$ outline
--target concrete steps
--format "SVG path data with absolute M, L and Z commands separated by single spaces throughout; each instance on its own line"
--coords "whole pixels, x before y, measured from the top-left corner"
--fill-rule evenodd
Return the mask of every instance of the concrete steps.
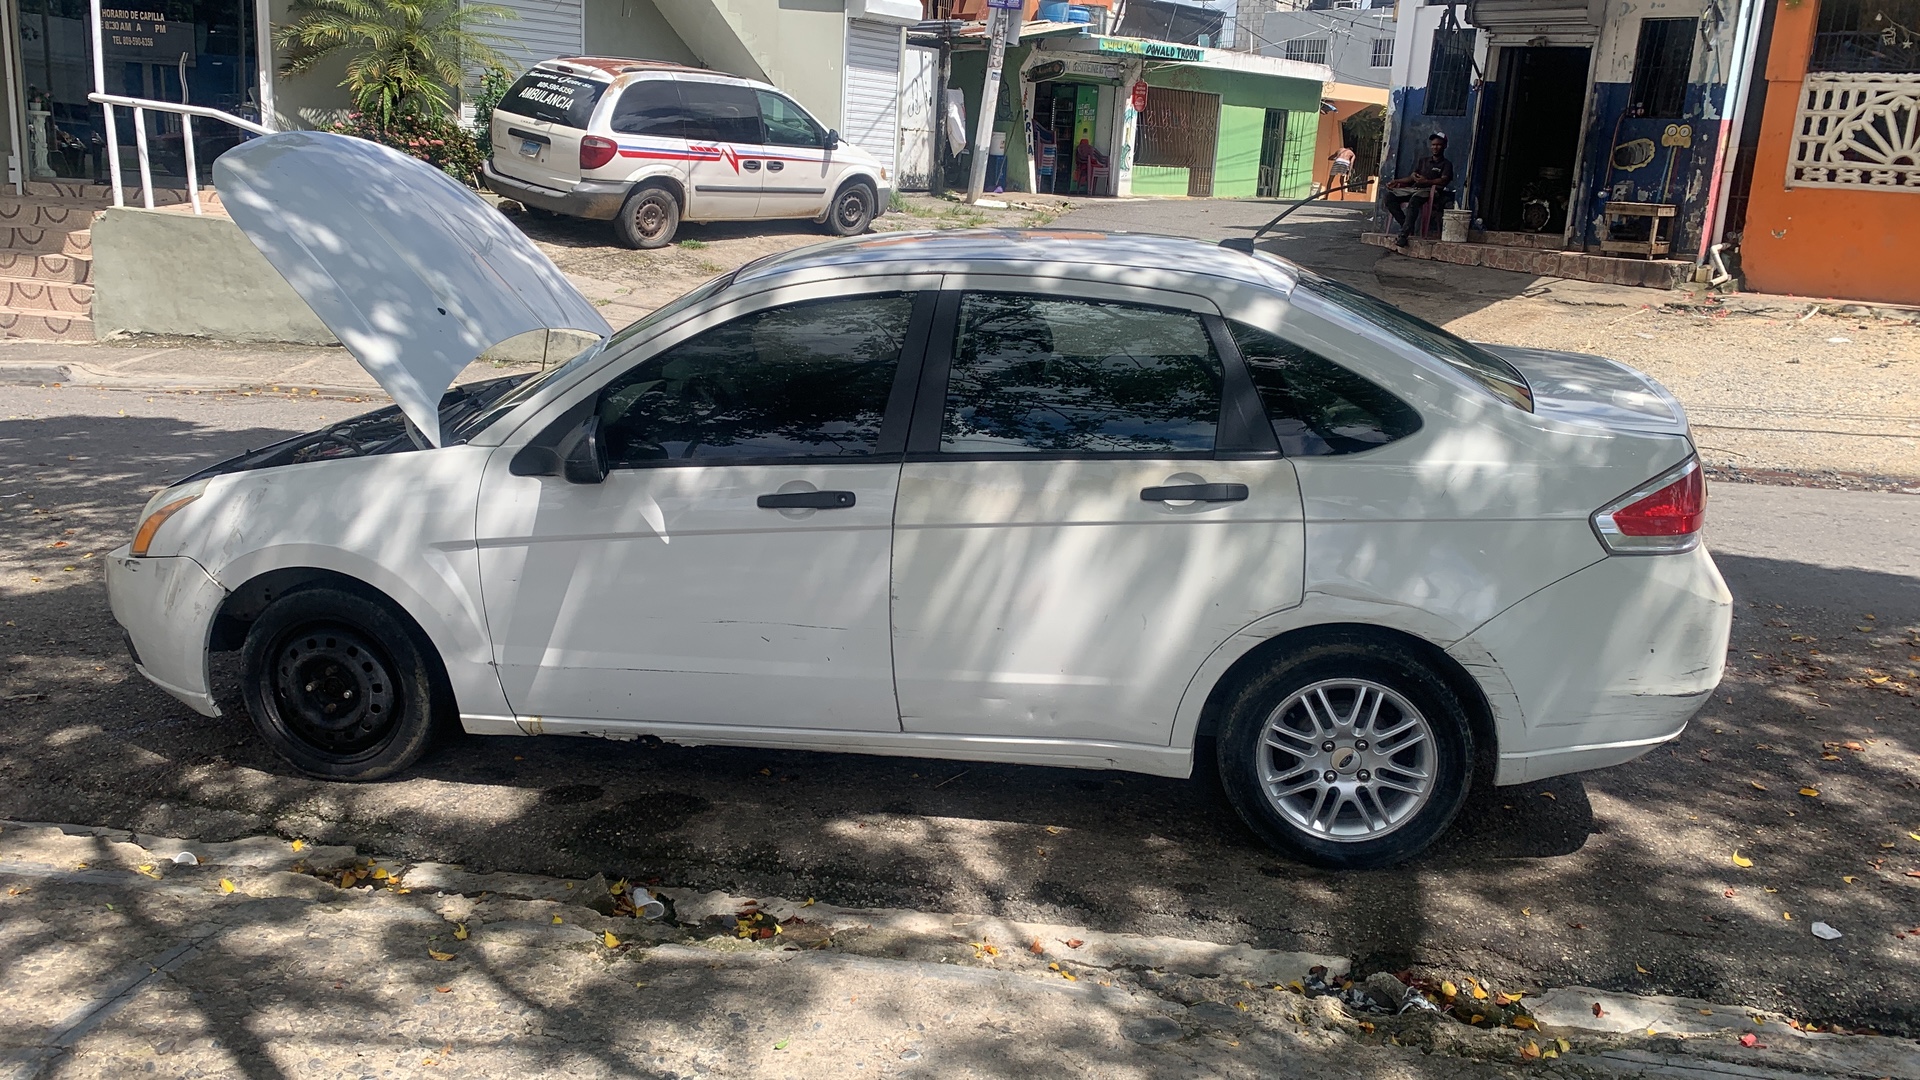
M 1480 266 L 1540 276 L 1669 290 L 1692 278 L 1694 264 L 1676 260 L 1633 259 L 1521 246 L 1466 242 L 1452 243 L 1411 237 L 1408 246 L 1396 249 L 1407 257 L 1461 265 Z M 1365 244 L 1396 250 L 1394 236 L 1387 233 L 1367 233 L 1361 238 Z
M 91 255 L 61 253 L 44 253 L 14 250 L 0 250 L 0 279 L 26 279 L 87 285 L 91 285 L 93 268 Z
M 23 311 L 0 307 L 0 339 L 20 339 L 46 341 L 73 341 L 90 342 L 95 340 L 91 317 L 87 315 L 68 315 L 45 311 Z
M 78 181 L 37 181 L 26 184 L 24 195 L 0 187 L 0 339 L 91 341 L 95 337 L 90 312 L 94 296 L 91 227 L 97 213 L 114 205 L 112 186 Z M 191 194 L 185 188 L 155 188 L 155 208 L 191 214 Z M 209 188 L 202 190 L 203 208 L 212 213 L 222 212 L 216 194 Z M 138 186 L 122 189 L 124 205 L 139 207 L 143 200 Z

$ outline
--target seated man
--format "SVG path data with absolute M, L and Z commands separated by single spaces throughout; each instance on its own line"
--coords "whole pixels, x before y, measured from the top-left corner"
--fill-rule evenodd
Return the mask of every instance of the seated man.
M 1431 200 L 1451 185 L 1454 177 L 1454 167 L 1446 155 L 1447 137 L 1436 131 L 1429 139 L 1430 156 L 1418 162 L 1409 176 L 1394 180 L 1386 187 L 1385 202 L 1389 214 L 1399 226 L 1397 245 L 1405 247 L 1415 219 L 1428 211 Z

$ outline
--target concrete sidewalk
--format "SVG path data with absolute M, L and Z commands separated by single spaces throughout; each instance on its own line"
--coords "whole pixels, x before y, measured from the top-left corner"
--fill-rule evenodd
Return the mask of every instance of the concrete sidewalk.
M 79 386 L 163 392 L 285 393 L 380 401 L 388 400 L 376 382 L 343 347 L 219 343 L 188 339 L 92 343 L 0 341 L 0 385 Z M 459 383 L 540 369 L 538 363 L 479 360 L 460 373 Z
M 1473 1027 L 1424 1008 L 1394 1015 L 1299 992 L 1315 963 L 1342 974 L 1342 959 L 904 911 L 853 911 L 800 902 L 662 889 L 674 913 L 657 922 L 625 916 L 605 878 L 571 881 L 416 865 L 266 837 L 216 845 L 91 829 L 0 822 L 0 1074 L 12 1077 L 244 1076 L 927 1077 L 1101 1076 L 1504 1077 L 1540 1071 L 1569 1076 L 1920 1077 L 1920 1051 L 1901 1039 L 1810 1035 L 1752 1009 L 1565 989 L 1540 1000 L 1534 1029 Z

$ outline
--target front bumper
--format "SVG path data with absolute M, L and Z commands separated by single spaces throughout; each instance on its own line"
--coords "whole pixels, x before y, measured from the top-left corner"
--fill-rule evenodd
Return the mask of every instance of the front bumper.
M 221 714 L 210 693 L 207 660 L 211 626 L 227 593 L 195 560 L 184 557 L 132 557 L 125 545 L 106 557 L 106 580 L 111 611 L 123 630 L 137 670 L 152 683 L 202 714 L 213 718 Z
M 624 182 L 581 180 L 568 189 L 550 188 L 496 172 L 490 160 L 482 164 L 485 186 L 496 193 L 531 207 L 582 218 L 598 220 L 611 220 L 617 216 L 631 189 L 631 185 Z
M 1501 725 L 1496 783 L 1509 784 L 1624 763 L 1680 735 L 1691 717 L 1707 702 L 1723 674 L 1732 618 L 1732 597 L 1704 547 L 1679 555 L 1611 556 L 1556 582 L 1501 613 L 1449 650 L 1458 658 L 1489 655 L 1510 683 L 1522 715 Z

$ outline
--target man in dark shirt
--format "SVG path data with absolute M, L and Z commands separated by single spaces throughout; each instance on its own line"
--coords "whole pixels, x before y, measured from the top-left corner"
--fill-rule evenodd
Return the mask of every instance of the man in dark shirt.
M 1440 196 L 1453 182 L 1455 168 L 1445 153 L 1447 142 L 1446 135 L 1436 132 L 1429 139 L 1430 157 L 1417 162 L 1409 176 L 1394 180 L 1386 187 L 1385 198 L 1387 210 L 1399 227 L 1397 244 L 1403 247 L 1407 245 L 1409 232 L 1419 218 L 1428 211 L 1430 200 Z

